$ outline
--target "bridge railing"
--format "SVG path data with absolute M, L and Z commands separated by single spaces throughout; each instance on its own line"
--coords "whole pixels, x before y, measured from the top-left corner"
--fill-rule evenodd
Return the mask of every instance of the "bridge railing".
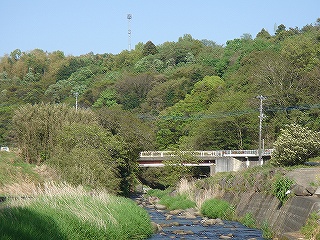
M 197 157 L 215 157 L 230 156 L 234 155 L 245 156 L 259 156 L 259 150 L 217 150 L 213 151 L 146 151 L 140 152 L 140 158 L 148 158 L 152 157 L 157 158 L 171 157 L 176 156 L 179 154 L 190 154 Z M 265 149 L 263 150 L 262 151 L 262 155 L 265 156 L 270 156 L 274 150 L 275 149 Z

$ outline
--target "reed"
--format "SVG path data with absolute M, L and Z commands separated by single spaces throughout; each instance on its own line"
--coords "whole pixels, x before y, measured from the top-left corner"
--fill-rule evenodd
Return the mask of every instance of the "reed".
M 194 199 L 194 193 L 196 189 L 195 185 L 195 181 L 191 180 L 191 181 L 185 178 L 182 178 L 178 184 L 177 189 L 178 193 L 181 194 L 187 195 L 189 199 Z
M 132 200 L 108 194 L 107 192 L 101 190 L 88 192 L 82 187 L 73 187 L 65 183 L 57 184 L 49 182 L 35 188 L 35 189 L 32 197 L 9 200 L 1 210 L 0 215 L 0 239 L 90 239 L 145 239 L 152 235 L 152 228 L 149 216 L 147 212 L 135 204 Z
M 189 180 L 185 178 L 181 179 L 177 187 L 177 189 L 178 193 L 182 195 L 186 195 L 189 199 L 195 202 L 198 209 L 200 209 L 203 203 L 204 202 L 209 199 L 216 198 L 220 196 L 221 196 L 221 192 L 220 188 L 218 184 L 213 184 L 210 186 L 204 189 L 198 189 L 196 185 L 196 181 L 194 180 Z
M 209 187 L 210 188 L 203 189 L 197 192 L 197 193 L 194 200 L 198 209 L 201 209 L 202 204 L 207 200 L 214 198 L 217 198 L 221 196 L 221 191 L 219 187 L 220 186 L 216 184 Z

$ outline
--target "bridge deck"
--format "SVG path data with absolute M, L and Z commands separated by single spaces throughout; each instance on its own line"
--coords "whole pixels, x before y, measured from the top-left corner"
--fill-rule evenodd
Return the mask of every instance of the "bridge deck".
M 213 160 L 218 157 L 255 157 L 259 156 L 259 151 L 257 150 L 218 150 L 216 151 L 183 151 L 179 152 L 175 151 L 145 151 L 140 153 L 140 156 L 139 161 L 143 161 L 147 160 L 148 161 L 161 160 L 166 158 L 168 159 L 176 156 L 187 155 L 191 155 L 198 158 L 206 160 L 208 160 L 212 159 Z M 266 149 L 262 151 L 262 155 L 265 156 L 270 156 L 273 151 L 273 149 Z
M 149 151 L 141 152 L 138 161 L 140 167 L 161 167 L 165 166 L 164 161 L 172 159 L 174 157 L 183 157 L 183 155 L 189 156 L 191 155 L 200 160 L 193 163 L 181 163 L 185 166 L 206 166 L 210 167 L 210 175 L 214 174 L 215 172 L 228 171 L 236 171 L 244 167 L 254 166 L 258 165 L 263 164 L 263 161 L 259 161 L 259 150 L 219 150 L 217 151 L 176 151 Z M 270 159 L 273 149 L 266 149 L 261 152 L 261 154 L 265 160 Z

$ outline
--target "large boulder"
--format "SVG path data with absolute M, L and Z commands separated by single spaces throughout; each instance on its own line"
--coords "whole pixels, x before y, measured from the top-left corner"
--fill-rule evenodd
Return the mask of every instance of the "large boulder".
M 309 193 L 311 192 L 308 192 L 304 186 L 297 184 L 293 186 L 291 190 L 296 196 L 310 196 L 313 195 Z

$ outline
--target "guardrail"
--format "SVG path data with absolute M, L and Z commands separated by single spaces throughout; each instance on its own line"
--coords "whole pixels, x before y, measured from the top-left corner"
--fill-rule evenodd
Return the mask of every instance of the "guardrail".
M 197 157 L 213 157 L 234 156 L 259 156 L 259 150 L 217 150 L 215 151 L 146 151 L 140 152 L 140 158 L 151 158 L 149 157 L 158 158 L 171 157 L 186 154 L 190 154 Z M 265 149 L 263 150 L 262 151 L 262 156 L 271 156 L 271 155 L 274 150 L 275 149 Z

